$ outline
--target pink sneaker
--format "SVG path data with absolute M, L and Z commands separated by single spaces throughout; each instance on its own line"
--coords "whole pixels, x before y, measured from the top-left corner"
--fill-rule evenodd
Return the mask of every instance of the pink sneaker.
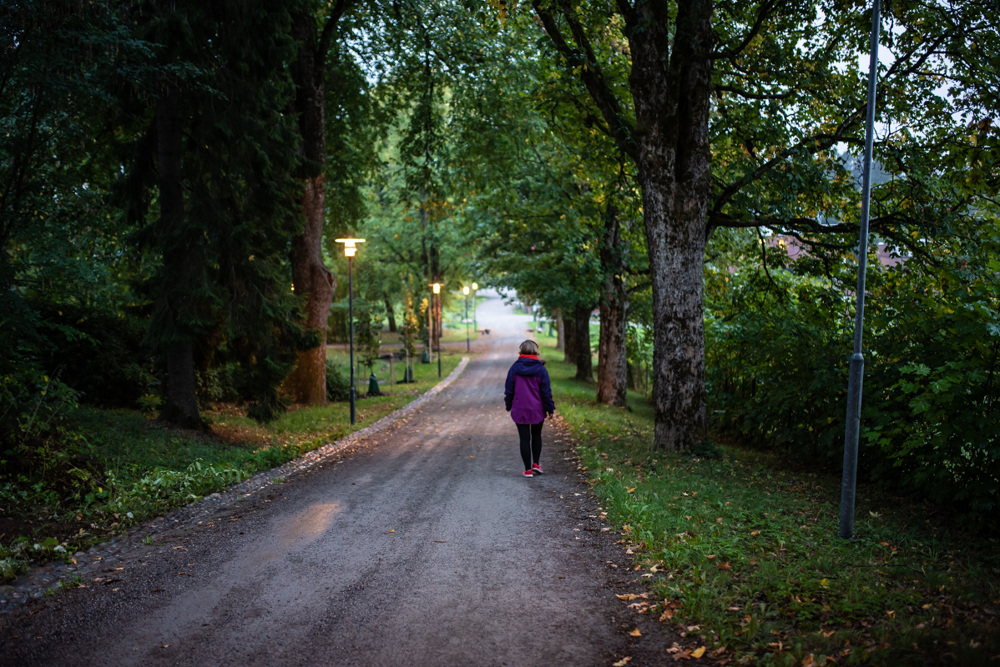
M 528 478 L 532 478 L 534 475 L 533 471 L 529 469 L 530 470 L 526 470 L 523 472 L 523 476 Z
M 540 464 L 536 463 L 532 465 L 532 470 L 534 474 L 538 474 L 539 475 L 544 474 Z

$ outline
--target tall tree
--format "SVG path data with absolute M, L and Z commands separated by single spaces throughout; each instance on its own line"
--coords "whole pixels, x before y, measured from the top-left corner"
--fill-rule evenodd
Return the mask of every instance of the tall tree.
M 336 286 L 336 278 L 324 262 L 323 255 L 326 214 L 326 167 L 327 145 L 325 104 L 329 70 L 328 61 L 341 19 L 353 4 L 355 0 L 339 0 L 326 12 L 320 10 L 321 3 L 306 0 L 295 5 L 292 30 L 298 45 L 298 52 L 292 67 L 292 75 L 296 88 L 293 110 L 298 120 L 302 158 L 302 184 L 301 207 L 304 225 L 301 233 L 294 239 L 291 255 L 294 292 L 303 298 L 303 326 L 316 336 L 316 345 L 300 352 L 294 369 L 286 381 L 286 388 L 297 403 L 323 406 L 326 401 L 326 345 L 328 317 Z
M 607 74 L 598 53 L 612 49 L 607 27 L 596 32 L 604 38 L 595 45 L 591 35 L 596 24 L 607 26 L 606 19 L 562 1 L 533 0 L 532 6 L 545 31 L 567 67 L 577 73 L 602 117 L 605 132 L 614 139 L 620 151 L 634 161 L 641 190 L 654 303 L 653 401 L 655 413 L 654 449 L 684 450 L 704 437 L 706 419 L 702 282 L 702 266 L 706 235 L 706 219 L 711 193 L 711 157 L 709 147 L 709 127 L 713 41 L 711 0 L 642 0 L 618 2 L 615 20 L 628 44 L 631 66 L 628 80 L 631 106 Z
M 293 174 L 296 163 L 294 134 L 284 113 L 292 89 L 284 70 L 293 53 L 289 12 L 260 3 L 231 0 L 210 5 L 173 2 L 169 6 L 149 5 L 134 17 L 158 57 L 145 81 L 127 82 L 125 98 L 140 104 L 150 99 L 154 121 L 136 143 L 137 153 L 130 176 L 131 192 L 147 202 L 153 200 L 153 185 L 160 212 L 136 237 L 161 264 L 145 286 L 152 305 L 148 340 L 163 354 L 167 368 L 167 390 L 160 419 L 194 429 L 201 426 L 195 388 L 195 373 L 211 365 L 217 353 L 240 366 L 235 389 L 251 403 L 251 415 L 269 420 L 283 407 L 275 389 L 290 365 L 292 351 L 303 342 L 294 322 L 294 307 L 279 268 L 298 219 L 291 213 Z M 144 205 L 130 208 L 137 215 L 144 215 Z

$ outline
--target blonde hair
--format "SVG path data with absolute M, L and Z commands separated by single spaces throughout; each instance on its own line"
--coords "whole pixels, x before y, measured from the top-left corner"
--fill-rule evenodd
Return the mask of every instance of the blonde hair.
M 539 346 L 535 341 L 531 340 L 524 340 L 520 345 L 519 349 L 519 353 L 523 355 L 538 355 L 539 351 Z

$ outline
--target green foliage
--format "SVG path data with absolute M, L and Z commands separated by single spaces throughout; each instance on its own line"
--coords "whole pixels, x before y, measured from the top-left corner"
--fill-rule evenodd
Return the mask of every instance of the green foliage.
M 332 359 L 328 358 L 326 362 L 327 373 L 326 374 L 327 400 L 335 402 L 341 402 L 350 400 L 350 384 L 349 377 L 346 377 L 336 362 Z
M 997 398 L 996 368 L 1000 325 L 1000 289 L 990 268 L 996 240 L 984 235 L 974 243 L 939 247 L 933 275 L 922 270 L 916 261 L 887 270 L 871 258 L 866 315 L 861 456 L 860 473 L 901 490 L 921 495 L 988 523 L 997 516 L 1000 475 L 1000 420 L 994 408 Z M 729 292 L 719 291 L 706 318 L 710 404 L 716 430 L 740 436 L 740 440 L 835 469 L 842 459 L 848 359 L 852 337 L 852 298 L 846 287 L 852 266 L 840 263 L 836 280 L 753 269 L 709 279 L 726 281 Z M 794 265 L 798 271 L 809 269 L 807 262 Z
M 109 473 L 108 486 L 114 490 L 108 503 L 108 511 L 123 513 L 134 507 L 144 507 L 144 516 L 152 516 L 178 504 L 189 502 L 209 493 L 223 489 L 248 477 L 248 471 L 242 467 L 231 467 L 224 464 L 204 464 L 199 458 L 182 470 L 172 470 L 156 467 L 137 480 L 130 482 L 119 480 L 113 473 Z
M 421 321 L 418 317 L 414 309 L 413 298 L 411 295 L 406 295 L 402 326 L 400 330 L 406 355 L 412 359 L 416 357 L 416 346 L 421 330 Z

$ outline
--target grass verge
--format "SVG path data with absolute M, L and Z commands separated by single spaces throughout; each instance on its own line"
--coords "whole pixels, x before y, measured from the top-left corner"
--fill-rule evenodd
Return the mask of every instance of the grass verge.
M 573 381 L 574 367 L 554 360 L 558 354 L 548 349 L 548 365 L 559 413 L 579 443 L 583 463 L 609 520 L 622 531 L 622 544 L 649 587 L 649 599 L 626 600 L 668 625 L 682 637 L 673 657 L 711 656 L 721 664 L 806 665 L 841 664 L 1000 664 L 1000 540 L 959 531 L 939 512 L 882 494 L 872 486 L 859 486 L 855 542 L 836 538 L 839 513 L 839 479 L 790 468 L 779 458 L 734 447 L 710 445 L 692 456 L 650 452 L 654 415 L 643 399 L 634 396 L 631 412 L 594 404 L 594 388 Z
M 34 563 L 60 559 L 71 560 L 74 553 L 135 525 L 284 463 L 367 426 L 417 398 L 439 382 L 437 363 L 414 365 L 414 383 L 379 387 L 385 395 L 357 400 L 356 426 L 350 426 L 348 402 L 292 409 L 271 424 L 261 425 L 244 416 L 234 405 L 216 405 L 202 411 L 211 424 L 208 434 L 167 428 L 136 411 L 77 408 L 68 417 L 68 428 L 81 443 L 79 461 L 57 478 L 0 480 L 0 583 L 13 579 Z M 462 354 L 445 350 L 442 359 L 442 379 L 459 364 Z M 367 378 L 357 378 L 359 394 L 367 389 Z M 397 364 L 396 377 L 403 377 L 402 364 Z

